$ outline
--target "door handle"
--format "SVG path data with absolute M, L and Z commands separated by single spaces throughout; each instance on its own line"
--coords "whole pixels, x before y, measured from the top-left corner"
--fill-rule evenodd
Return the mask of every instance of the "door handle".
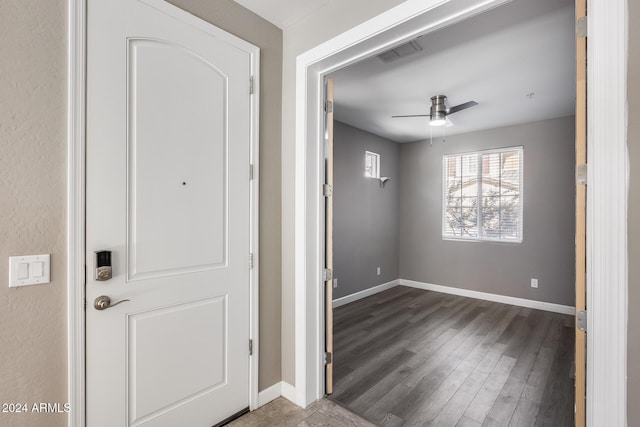
M 110 297 L 104 295 L 97 297 L 94 301 L 94 308 L 97 310 L 104 310 L 115 306 L 124 302 L 130 301 L 129 299 L 125 299 L 117 302 L 111 305 L 111 301 Z

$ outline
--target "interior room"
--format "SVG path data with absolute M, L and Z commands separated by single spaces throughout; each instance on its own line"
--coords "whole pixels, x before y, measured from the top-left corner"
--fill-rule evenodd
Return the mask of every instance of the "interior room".
M 573 314 L 575 302 L 575 55 L 572 1 L 523 2 L 519 1 L 414 40 L 332 74 L 334 81 L 333 216 L 334 390 L 331 398 L 379 425 L 465 425 L 471 423 L 502 425 L 572 425 L 573 421 L 574 390 L 572 366 L 574 357 Z M 443 126 L 430 125 L 441 98 L 444 94 L 447 111 Z
M 222 426 L 370 426 L 383 424 L 500 425 L 565 424 L 571 358 L 569 330 L 574 331 L 578 347 L 589 333 L 583 360 L 575 363 L 587 389 L 576 403 L 576 426 L 640 426 L 640 313 L 632 309 L 640 302 L 640 193 L 640 2 L 621 0 L 576 0 L 576 18 L 562 0 L 0 0 L 0 299 L 0 425 L 13 427 Z M 325 77 L 335 78 L 336 215 L 335 289 L 324 274 L 323 88 Z M 578 73 L 576 138 L 585 144 L 576 194 L 584 203 L 583 257 L 576 256 L 576 281 L 586 288 L 572 296 L 568 182 L 575 183 L 570 158 L 572 85 Z M 325 346 L 326 285 L 332 290 L 334 360 Z M 490 20 L 524 3 L 523 16 L 508 22 Z M 412 76 L 387 84 L 399 64 L 413 68 Z M 577 74 L 567 62 L 569 44 L 576 43 Z M 583 319 L 571 329 L 568 311 L 573 305 Z M 539 46 L 522 36 L 533 33 L 539 36 Z M 324 371 L 333 369 L 331 391 Z M 568 67 L 561 83 L 554 74 Z M 508 46 L 492 45 L 507 36 Z M 565 22 L 560 32 L 551 24 Z

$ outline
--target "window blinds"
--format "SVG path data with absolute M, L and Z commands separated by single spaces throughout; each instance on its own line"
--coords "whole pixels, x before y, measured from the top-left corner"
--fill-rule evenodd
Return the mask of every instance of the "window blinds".
M 443 237 L 457 239 L 522 242 L 522 207 L 523 147 L 508 148 L 451 155 L 444 155 L 443 160 Z

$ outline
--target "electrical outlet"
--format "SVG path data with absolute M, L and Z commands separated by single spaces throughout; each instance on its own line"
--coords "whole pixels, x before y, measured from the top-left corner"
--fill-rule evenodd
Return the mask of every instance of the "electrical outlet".
M 379 267 L 377 267 L 377 275 L 379 276 L 381 273 L 381 268 Z
M 534 288 L 538 288 L 538 279 L 532 278 L 531 281 L 531 287 Z
M 335 278 L 333 280 L 333 288 L 337 288 L 338 286 L 338 280 L 339 279 Z

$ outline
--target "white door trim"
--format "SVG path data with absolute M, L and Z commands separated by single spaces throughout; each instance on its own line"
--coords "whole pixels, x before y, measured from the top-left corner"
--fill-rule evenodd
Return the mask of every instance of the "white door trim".
M 85 167 L 86 133 L 86 0 L 68 0 L 68 96 L 67 213 L 67 269 L 68 291 L 67 303 L 68 323 L 68 400 L 72 408 L 68 420 L 69 427 L 81 427 L 85 425 L 86 414 L 85 397 L 85 291 L 84 287 L 85 273 L 85 213 L 86 171 Z M 250 198 L 250 250 L 253 255 L 253 268 L 250 275 L 250 337 L 253 341 L 253 354 L 250 358 L 249 375 L 249 403 L 251 411 L 258 407 L 259 327 L 259 208 L 259 139 L 260 49 L 162 0 L 142 0 L 158 9 L 168 11 L 194 26 L 250 54 L 250 64 L 254 91 L 251 100 L 251 148 L 250 161 L 253 165 L 253 178 Z M 247 179 L 249 179 L 249 169 L 247 164 Z
M 588 426 L 627 426 L 627 296 L 628 282 L 627 215 L 629 159 L 627 149 L 627 24 L 626 0 L 588 0 L 587 8 L 588 28 L 587 59 L 587 151 L 588 172 L 587 199 L 587 304 L 588 310 L 587 331 L 587 400 L 586 413 Z
M 589 0 L 588 101 L 588 142 L 589 176 L 587 214 L 587 299 L 589 307 L 587 365 L 587 425 L 626 426 L 627 253 L 626 240 L 626 223 L 628 176 L 628 155 L 626 149 L 626 66 L 627 20 L 625 0 Z M 296 403 L 305 406 L 324 395 L 321 356 L 323 336 L 321 267 L 323 253 L 321 199 L 322 167 L 322 113 L 320 109 L 324 76 L 331 72 L 381 51 L 386 47 L 410 39 L 412 34 L 447 25 L 472 13 L 499 5 L 505 1 L 495 0 L 458 1 L 454 0 L 409 0 L 360 25 L 304 53 L 297 58 L 296 75 L 295 190 L 295 389 Z M 452 12 L 430 27 L 420 27 L 420 18 L 438 13 L 438 4 Z
M 85 167 L 86 57 L 86 0 L 68 0 L 68 115 L 67 194 L 67 276 L 68 290 L 67 295 L 68 327 L 68 401 L 71 407 L 68 422 L 69 427 L 80 427 L 85 425 L 85 319 L 84 315 L 85 239 Z

